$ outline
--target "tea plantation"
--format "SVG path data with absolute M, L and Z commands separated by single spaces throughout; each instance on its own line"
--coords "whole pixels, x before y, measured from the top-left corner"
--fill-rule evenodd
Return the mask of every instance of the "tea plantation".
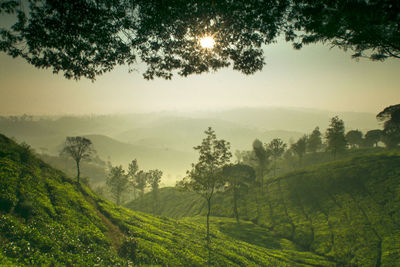
M 239 206 L 239 214 L 243 221 L 239 226 L 221 224 L 221 218 L 211 218 L 220 232 L 229 233 L 235 238 L 258 244 L 264 239 L 270 240 L 271 234 L 291 241 L 304 250 L 326 257 L 341 266 L 400 266 L 400 157 L 398 152 L 382 152 L 376 154 L 359 156 L 308 168 L 269 179 L 262 190 L 262 195 L 256 199 L 257 192 L 253 189 L 243 196 Z M 197 195 L 179 191 L 174 188 L 165 188 L 160 190 L 160 204 L 157 213 L 181 218 L 188 216 L 204 215 L 206 211 L 204 203 Z M 220 192 L 215 196 L 212 212 L 213 216 L 233 217 L 232 198 L 229 194 Z M 143 198 L 127 204 L 129 208 L 151 212 L 151 193 Z M 259 234 L 243 233 L 242 228 L 252 229 Z M 253 236 L 252 240 L 259 239 L 260 241 L 252 241 L 245 236 Z M 206 219 L 197 217 L 196 221 L 201 222 Z
M 76 184 L 74 180 L 36 158 L 27 146 L 21 146 L 0 134 L 0 266 L 41 266 L 145 266 L 153 265 L 164 266 L 203 266 L 207 264 L 208 252 L 206 248 L 205 231 L 204 225 L 196 221 L 180 220 L 164 217 L 158 217 L 116 206 L 93 193 L 89 188 Z M 237 224 L 230 219 L 221 220 L 223 226 L 214 224 L 211 233 L 212 237 L 211 250 L 211 265 L 216 266 L 334 266 L 338 264 L 332 260 L 307 251 L 287 239 L 271 234 L 259 227 L 255 229 L 253 224 L 247 223 L 246 228 L 240 231 L 234 231 Z M 264 234 L 258 239 L 251 239 L 251 235 L 258 235 L 259 231 Z

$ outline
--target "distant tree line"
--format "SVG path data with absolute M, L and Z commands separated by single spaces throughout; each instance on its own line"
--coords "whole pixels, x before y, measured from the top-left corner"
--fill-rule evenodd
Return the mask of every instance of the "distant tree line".
M 118 206 L 121 202 L 121 198 L 124 193 L 131 191 L 133 194 L 133 199 L 137 199 L 139 194 L 140 199 L 143 199 L 144 194 L 146 189 L 149 187 L 153 196 L 153 212 L 155 212 L 158 206 L 158 192 L 161 179 L 163 172 L 157 169 L 146 171 L 140 170 L 136 159 L 133 159 L 129 165 L 127 172 L 123 169 L 122 165 L 116 166 L 110 166 L 109 174 L 107 177 L 106 184 L 111 193 L 112 197 L 115 201 Z

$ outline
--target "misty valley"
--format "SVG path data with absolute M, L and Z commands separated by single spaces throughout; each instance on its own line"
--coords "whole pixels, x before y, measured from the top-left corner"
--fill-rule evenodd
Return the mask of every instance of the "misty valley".
M 400 267 L 400 0 L 394 0 L 169 0 L 72 0 L 0 0 L 0 267 L 19 266 L 222 266 L 253 266 Z
M 400 159 L 398 125 L 399 105 L 388 107 L 376 117 L 385 123 L 382 130 L 373 114 L 363 113 L 339 114 L 350 123 L 325 111 L 301 109 L 246 109 L 221 111 L 216 113 L 170 114 L 134 114 L 128 115 L 55 117 L 11 116 L 0 118 L 1 129 L 7 135 L 1 135 L 0 146 L 1 261 L 5 265 L 82 265 L 243 266 L 396 266 L 400 259 L 399 219 Z M 255 126 L 267 123 L 273 130 Z M 321 123 L 321 127 L 312 124 L 312 120 Z M 282 115 L 276 121 L 275 112 Z

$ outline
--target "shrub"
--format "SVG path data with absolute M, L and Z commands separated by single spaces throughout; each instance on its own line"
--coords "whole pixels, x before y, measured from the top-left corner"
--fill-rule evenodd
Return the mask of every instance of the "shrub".
M 128 237 L 123 241 L 119 250 L 119 255 L 122 257 L 126 258 L 135 262 L 135 261 L 137 257 L 137 251 L 138 243 L 136 239 L 131 237 Z

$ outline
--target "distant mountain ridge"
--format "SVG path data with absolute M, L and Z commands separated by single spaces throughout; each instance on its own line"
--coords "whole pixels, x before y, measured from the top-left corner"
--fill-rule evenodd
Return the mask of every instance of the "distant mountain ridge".
M 61 149 L 66 136 L 74 136 L 81 135 L 93 138 L 95 148 L 103 160 L 109 160 L 114 164 L 126 165 L 135 157 L 144 168 L 161 168 L 169 178 L 167 184 L 172 185 L 177 177 L 183 176 L 190 165 L 197 158 L 192 148 L 201 142 L 204 130 L 211 125 L 219 138 L 223 138 L 231 143 L 232 151 L 251 149 L 252 142 L 257 138 L 263 142 L 267 142 L 278 137 L 287 142 L 296 140 L 304 134 L 310 133 L 317 125 L 323 131 L 328 126 L 330 117 L 338 114 L 345 122 L 346 129 L 374 129 L 379 127 L 374 114 L 364 113 L 337 113 L 326 111 L 290 108 L 238 108 L 224 111 L 203 111 L 186 113 L 174 112 L 139 114 L 96 115 L 86 116 L 75 116 L 36 118 L 16 118 L 8 119 L 0 116 L 0 132 L 16 138 L 20 142 L 24 141 L 28 143 L 40 153 L 57 155 Z

